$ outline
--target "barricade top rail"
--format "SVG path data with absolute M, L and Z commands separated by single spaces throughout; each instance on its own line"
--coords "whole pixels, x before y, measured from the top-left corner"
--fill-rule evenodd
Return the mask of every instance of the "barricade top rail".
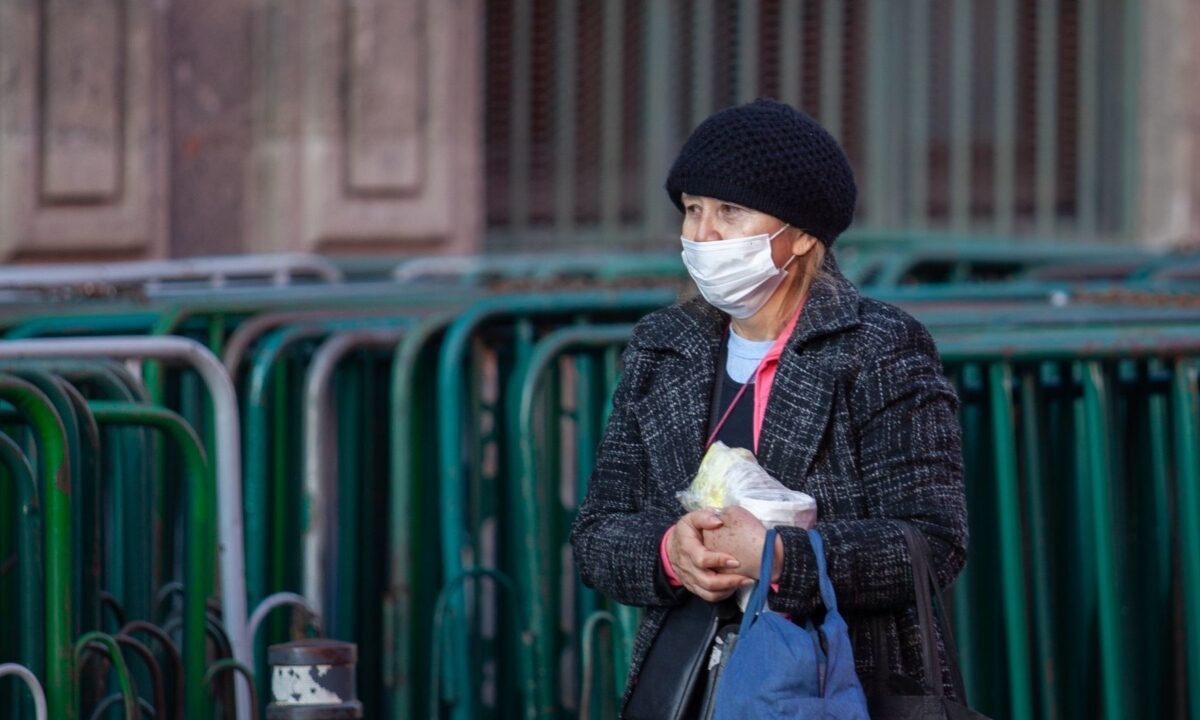
M 1013 361 L 1094 358 L 1140 358 L 1147 357 L 1170 358 L 1200 354 L 1200 325 L 1194 323 L 1122 327 L 1062 327 L 1031 329 L 983 329 L 967 331 L 933 332 L 943 362 L 989 361 L 1000 359 Z
M 649 253 L 528 253 L 422 257 L 403 261 L 392 270 L 392 280 L 402 283 L 451 279 L 460 282 L 478 282 L 491 277 L 510 278 L 525 278 L 547 280 L 563 277 L 581 277 L 610 280 L 625 277 L 682 277 L 685 270 L 676 252 Z
M 203 257 L 169 260 L 155 260 L 109 263 L 91 263 L 13 266 L 0 268 L 0 289 L 12 290 L 17 289 L 51 291 L 62 293 L 71 292 L 94 295 L 125 288 L 182 281 L 201 281 L 211 287 L 222 287 L 235 280 L 264 280 L 273 285 L 286 285 L 298 278 L 308 278 L 330 283 L 342 282 L 343 274 L 333 262 L 319 255 L 306 253 L 275 253 Z
M 1126 273 L 1117 273 L 1117 279 L 1124 278 L 1141 267 L 1156 260 L 1158 256 L 1141 249 L 1112 247 L 1098 248 L 1066 246 L 1027 246 L 1007 244 L 963 244 L 920 243 L 893 251 L 880 250 L 868 251 L 850 261 L 849 269 L 855 280 L 868 287 L 892 287 L 904 284 L 920 283 L 937 285 L 965 281 L 994 282 L 1017 278 L 1044 266 L 1054 266 L 1066 275 L 1059 280 L 1092 280 L 1095 276 L 1078 270 L 1075 276 L 1065 272 L 1065 268 L 1094 267 L 1099 263 L 1127 263 Z M 1111 271 L 1098 279 L 1111 279 Z
M 217 294 L 211 290 L 179 292 L 142 299 L 119 297 L 67 303 L 24 302 L 17 304 L 0 304 L 0 327 L 11 327 L 35 318 L 92 318 L 139 314 L 146 316 L 184 311 L 192 315 L 205 313 L 246 314 L 280 310 L 385 308 L 403 306 L 413 308 L 414 312 L 421 308 L 435 309 L 451 304 L 456 305 L 492 295 L 469 288 L 456 288 L 452 293 L 443 288 L 399 286 L 393 283 L 372 283 L 368 284 L 334 284 L 251 289 L 243 288 L 224 288 Z
M 1137 276 L 1160 281 L 1200 281 L 1200 252 L 1189 256 L 1181 257 L 1167 257 L 1140 270 Z
M 1188 306 L 1159 305 L 1139 306 L 1086 304 L 1056 305 L 1029 304 L 995 305 L 982 312 L 978 305 L 970 304 L 912 304 L 908 308 L 916 318 L 935 332 L 948 332 L 951 328 L 972 329 L 985 329 L 989 332 L 999 332 L 1016 327 L 1032 330 L 1041 327 L 1085 327 L 1093 329 L 1137 325 L 1162 325 L 1196 323 L 1200 328 L 1200 304 Z

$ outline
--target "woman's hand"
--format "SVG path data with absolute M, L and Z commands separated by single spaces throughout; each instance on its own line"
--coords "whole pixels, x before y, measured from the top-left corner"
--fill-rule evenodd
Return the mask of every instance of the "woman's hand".
M 703 536 L 722 527 L 723 522 L 720 516 L 712 510 L 699 510 L 687 514 L 678 521 L 667 543 L 667 553 L 676 574 L 687 590 L 707 601 L 714 602 L 727 598 L 738 588 L 753 581 L 741 574 L 739 561 L 728 553 L 711 551 L 705 547 Z
M 742 576 L 757 579 L 759 575 L 766 528 L 752 513 L 741 507 L 733 506 L 720 511 L 721 524 L 703 532 L 704 545 L 710 551 L 731 556 L 739 562 L 738 573 Z M 783 551 L 782 541 L 776 536 L 776 542 L 771 581 L 776 582 L 782 570 Z

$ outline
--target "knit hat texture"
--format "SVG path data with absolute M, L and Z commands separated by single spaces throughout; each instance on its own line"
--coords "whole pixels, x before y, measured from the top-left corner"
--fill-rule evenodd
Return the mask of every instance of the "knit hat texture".
M 808 115 L 782 102 L 761 98 L 753 102 L 719 111 L 702 122 L 689 136 L 669 172 L 665 187 L 673 203 L 683 212 L 682 193 L 719 199 L 772 215 L 808 233 L 828 246 L 849 226 L 852 220 L 858 191 L 848 159 L 834 137 Z

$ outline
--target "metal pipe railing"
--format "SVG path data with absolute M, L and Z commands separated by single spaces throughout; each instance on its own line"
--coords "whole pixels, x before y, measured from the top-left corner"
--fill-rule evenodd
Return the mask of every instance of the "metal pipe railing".
M 247 581 L 249 602 L 256 603 L 267 594 L 268 539 L 267 535 L 270 486 L 268 479 L 268 457 L 270 446 L 270 413 L 266 403 L 273 387 L 277 362 L 297 343 L 323 337 L 336 330 L 385 325 L 399 321 L 397 316 L 366 314 L 347 309 L 336 311 L 332 316 L 296 325 L 281 325 L 268 332 L 256 346 L 250 361 L 243 403 L 246 450 L 245 459 L 245 517 Z
M 285 285 L 298 276 L 314 277 L 324 282 L 335 283 L 342 281 L 342 273 L 331 261 L 318 255 L 303 253 L 280 253 L 220 256 L 170 260 L 155 260 L 118 263 L 98 263 L 12 266 L 0 268 L 0 289 L 53 291 L 60 294 L 69 289 L 81 291 L 86 295 L 95 295 L 103 288 L 116 288 L 132 286 L 150 286 L 175 281 L 202 281 L 213 287 L 222 287 L 233 279 L 264 279 L 274 285 Z
M 102 425 L 125 425 L 153 427 L 166 433 L 180 448 L 186 470 L 183 508 L 186 518 L 184 605 L 183 661 L 185 670 L 184 696 L 188 713 L 200 716 L 204 710 L 204 699 L 201 689 L 205 667 L 204 626 L 207 596 L 213 588 L 211 573 L 214 556 L 212 549 L 214 508 L 216 497 L 209 470 L 208 461 L 198 436 L 182 417 L 171 411 L 157 406 L 107 401 L 90 401 L 89 406 L 96 421 Z
M 177 647 L 162 629 L 150 622 L 139 620 L 133 620 L 120 629 L 119 635 L 132 637 L 134 633 L 145 633 L 157 640 L 164 654 L 171 663 L 174 683 L 173 690 L 175 696 L 174 711 L 173 717 L 181 720 L 185 717 L 184 698 L 185 677 L 182 659 Z
M 6 434 L 0 433 L 0 460 L 16 487 L 17 521 L 17 579 L 19 603 L 19 659 L 26 667 L 42 669 L 44 661 L 43 645 L 41 636 L 44 626 L 42 618 L 44 610 L 41 604 L 42 586 L 41 554 L 42 512 L 35 472 L 22 448 Z
M 130 636 L 118 633 L 114 638 L 119 647 L 126 648 L 132 651 L 143 663 L 147 672 L 150 676 L 153 696 L 153 711 L 155 719 L 166 718 L 167 705 L 164 685 L 161 670 L 153 654 L 148 647 Z
M 322 632 L 322 624 L 320 615 L 304 596 L 295 593 L 287 592 L 277 592 L 265 598 L 252 612 L 248 625 L 248 631 L 253 641 L 261 624 L 270 613 L 277 608 L 289 606 L 299 607 L 309 614 L 311 623 L 318 632 Z
M 511 477 L 519 520 L 520 552 L 523 562 L 518 566 L 517 583 L 528 605 L 533 644 L 534 695 L 538 716 L 553 713 L 554 639 L 543 632 L 554 624 L 550 621 L 554 614 L 549 602 L 550 584 L 546 555 L 555 545 L 551 539 L 543 536 L 551 510 L 543 499 L 550 490 L 537 482 L 537 453 L 534 434 L 529 431 L 532 426 L 537 392 L 546 372 L 563 352 L 569 349 L 602 348 L 626 343 L 632 331 L 633 325 L 587 325 L 565 328 L 549 334 L 539 342 L 526 362 L 515 369 L 510 378 L 510 396 L 516 399 L 509 417 L 509 437 L 516 440 L 517 448 L 513 456 Z
M 305 375 L 304 388 L 304 501 L 306 521 L 303 534 L 303 593 L 319 615 L 326 615 L 326 598 L 336 594 L 336 568 L 330 568 L 326 554 L 331 545 L 331 526 L 337 519 L 336 428 L 331 399 L 333 374 L 341 360 L 350 352 L 361 349 L 382 349 L 395 346 L 403 336 L 406 327 L 351 330 L 334 334 L 327 338 L 314 354 Z
M 654 291 L 632 291 L 628 292 L 554 293 L 506 296 L 479 302 L 461 315 L 448 329 L 439 354 L 437 388 L 439 398 L 438 431 L 442 549 L 442 567 L 447 577 L 457 577 L 464 569 L 463 553 L 469 533 L 463 528 L 468 494 L 463 462 L 464 385 L 462 381 L 462 367 L 473 333 L 488 321 L 535 316 L 569 318 L 590 313 L 643 312 L 668 305 L 675 299 L 674 294 Z M 465 634 L 459 633 L 454 639 L 455 675 L 461 678 L 463 692 L 452 712 L 455 718 L 465 717 L 473 706 L 474 690 L 470 682 L 469 648 Z M 460 597 L 451 601 L 454 611 L 465 617 L 465 607 Z
M 224 616 L 236 659 L 245 663 L 253 662 L 246 632 L 246 602 L 242 510 L 241 453 L 237 398 L 233 385 L 220 362 L 208 349 L 193 340 L 175 337 L 139 337 L 117 336 L 109 338 L 84 338 L 10 341 L 0 343 L 0 358 L 22 359 L 43 358 L 95 358 L 150 359 L 187 364 L 199 373 L 210 393 L 216 415 L 216 472 L 218 484 L 218 552 Z M 236 684 L 238 718 L 249 717 L 249 687 Z
M 127 432 L 114 430 L 106 433 L 102 462 L 104 466 L 103 491 L 109 497 L 122 498 L 122 502 L 109 504 L 104 530 L 111 551 L 106 559 L 104 588 L 120 600 L 129 617 L 150 617 L 154 589 L 159 585 L 160 563 L 156 561 L 156 543 L 130 540 L 140 529 L 161 526 L 155 519 L 155 499 L 157 490 L 151 476 L 151 462 L 155 438 L 146 430 Z M 90 399 L 126 402 L 147 402 L 149 397 L 144 387 L 122 364 L 111 361 L 50 360 L 37 362 L 37 367 L 58 376 L 87 393 Z
M 1186 678 L 1192 718 L 1200 718 L 1200 613 L 1195 610 L 1200 601 L 1200 536 L 1200 361 L 1193 359 L 1179 359 L 1175 364 L 1170 403 L 1175 423 L 1176 505 L 1179 509 L 1179 546 L 1185 549 L 1181 563 L 1181 576 L 1186 607 L 1191 608 L 1191 620 L 1183 622 L 1186 635 Z
M 26 667 L 13 663 L 0 664 L 0 677 L 14 675 L 24 682 L 28 688 L 32 697 L 35 710 L 35 720 L 47 720 L 47 704 L 45 694 L 36 676 Z
M 73 552 L 71 530 L 70 459 L 67 453 L 66 432 L 62 419 L 48 398 L 31 383 L 9 375 L 0 375 L 0 398 L 8 401 L 25 417 L 33 428 L 38 447 L 37 471 L 44 518 L 44 602 L 45 671 L 48 710 L 53 717 L 74 718 L 77 714 L 77 702 L 75 697 L 71 635 L 73 626 L 73 595 L 71 577 Z
M 406 716 L 420 711 L 413 698 L 413 688 L 426 686 L 415 676 L 428 665 L 412 660 L 417 651 L 413 645 L 422 634 L 414 631 L 419 622 L 416 609 L 421 601 L 419 594 L 432 580 L 420 574 L 420 559 L 427 556 L 424 545 L 417 547 L 415 525 L 423 513 L 418 504 L 423 477 L 418 475 L 417 458 L 428 458 L 428 453 L 414 436 L 421 423 L 419 368 L 423 359 L 428 364 L 436 353 L 436 339 L 449 325 L 456 316 L 446 314 L 426 319 L 406 333 L 394 352 L 390 378 L 390 451 L 388 533 L 389 560 L 387 589 L 384 596 L 384 649 L 383 667 L 386 712 L 391 716 Z M 436 463 L 427 459 L 430 467 Z
M 79 671 L 84 667 L 83 654 L 90 651 L 99 654 L 106 654 L 111 661 L 113 669 L 124 704 L 125 720 L 138 720 L 140 713 L 137 693 L 120 649 L 115 639 L 106 633 L 94 631 L 83 634 L 74 645 L 74 660 Z

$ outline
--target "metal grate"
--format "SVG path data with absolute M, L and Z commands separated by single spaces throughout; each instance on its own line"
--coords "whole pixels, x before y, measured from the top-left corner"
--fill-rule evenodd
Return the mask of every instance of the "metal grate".
M 670 162 L 691 128 L 714 110 L 761 96 L 779 97 L 808 111 L 840 138 L 855 168 L 861 190 L 856 228 L 872 230 L 950 230 L 962 235 L 1040 236 L 1063 239 L 1116 240 L 1132 229 L 1136 207 L 1137 4 L 1129 0 L 609 0 L 490 0 L 486 5 L 486 147 L 488 243 L 491 250 L 533 250 L 572 247 L 662 248 L 677 234 L 679 220 L 660 189 Z

